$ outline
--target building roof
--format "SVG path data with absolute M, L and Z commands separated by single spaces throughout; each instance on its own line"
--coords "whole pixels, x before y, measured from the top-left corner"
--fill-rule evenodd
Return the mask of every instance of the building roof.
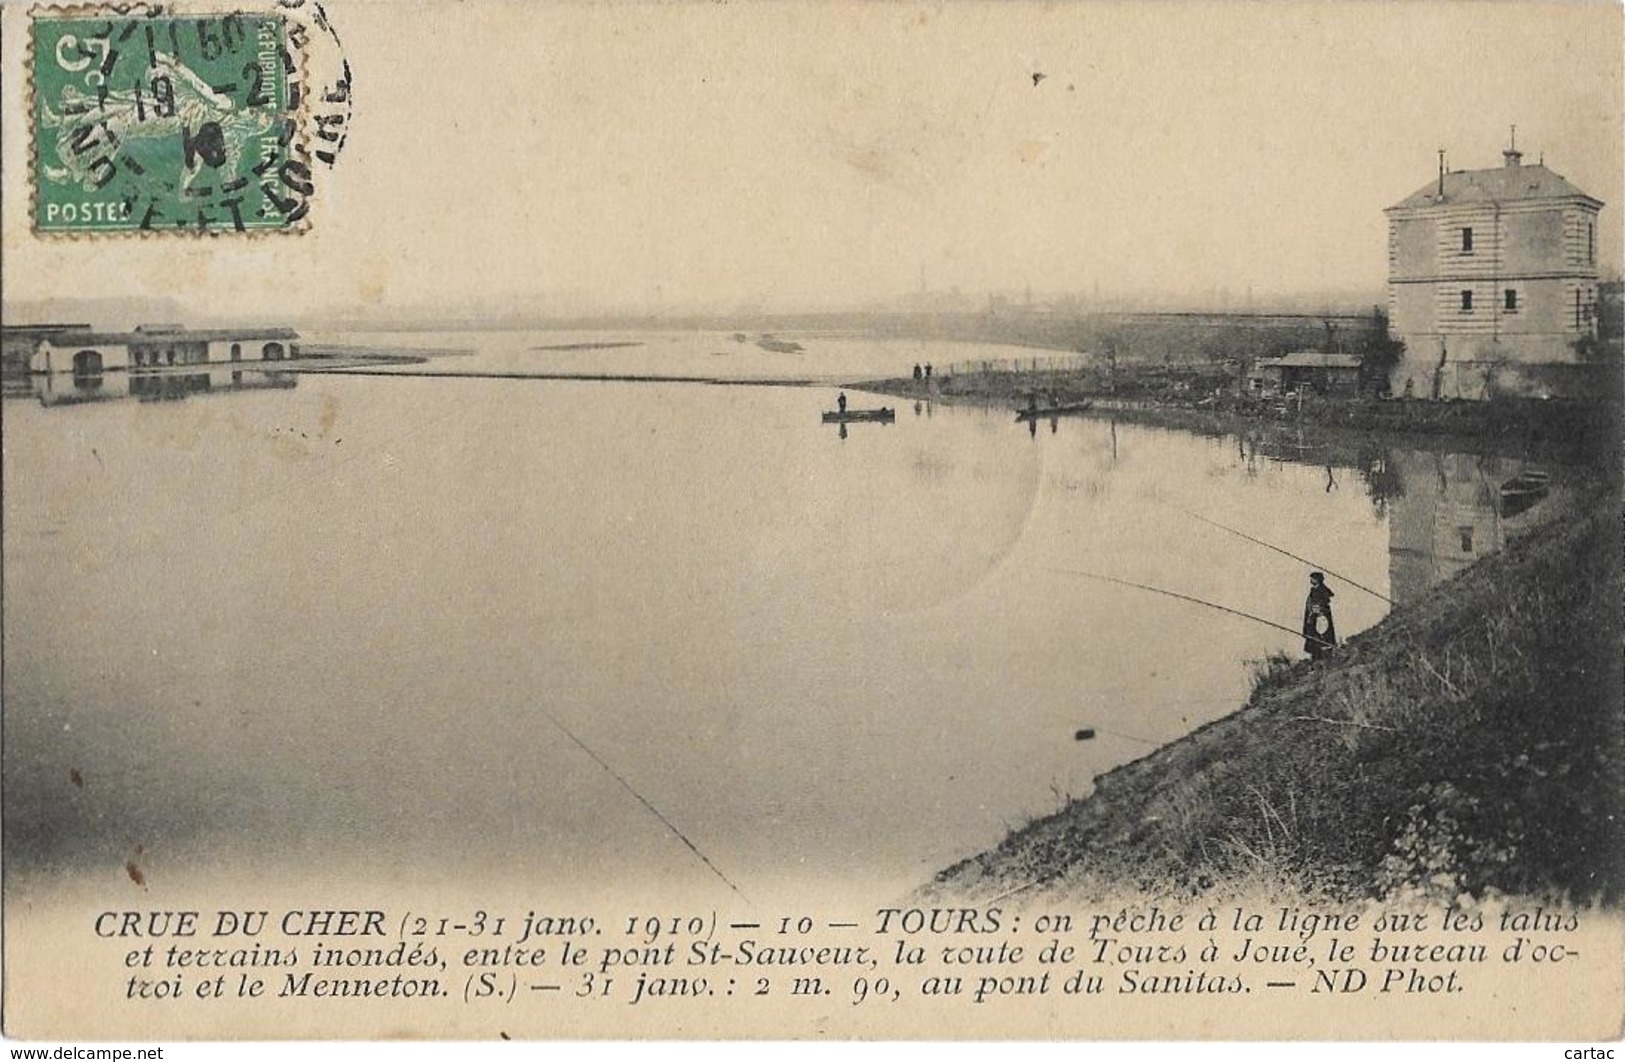
M 58 331 L 40 336 L 58 347 L 138 344 L 147 345 L 165 343 L 267 340 L 293 341 L 300 338 L 294 329 L 282 327 L 252 327 L 237 329 L 192 329 L 156 330 L 159 326 L 148 325 L 131 332 Z
M 246 340 L 296 340 L 300 337 L 294 329 L 283 327 L 258 327 L 210 329 L 192 329 L 146 326 L 128 338 L 146 342 L 200 342 Z
M 1359 369 L 1364 361 L 1360 355 L 1333 353 L 1307 352 L 1294 352 L 1273 360 L 1261 363 L 1261 367 L 1304 368 L 1346 368 Z
M 137 336 L 131 333 L 103 333 L 88 331 L 64 331 L 38 337 L 56 348 L 126 345 Z
M 1585 193 L 1560 175 L 1540 164 L 1532 165 L 1510 165 L 1488 169 L 1449 172 L 1444 175 L 1442 197 L 1437 179 L 1431 181 L 1412 195 L 1387 209 L 1393 211 L 1443 205 L 1508 202 L 1579 197 L 1602 206 L 1602 202 Z
M 38 324 L 15 325 L 7 324 L 0 327 L 0 333 L 7 335 L 19 335 L 26 336 L 75 331 L 89 331 L 91 326 L 87 323 L 36 323 Z

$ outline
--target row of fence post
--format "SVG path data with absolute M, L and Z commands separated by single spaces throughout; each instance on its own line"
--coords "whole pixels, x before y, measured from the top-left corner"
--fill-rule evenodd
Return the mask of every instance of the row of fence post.
M 948 376 L 1022 371 L 1039 372 L 1048 371 L 1052 372 L 1080 370 L 1089 367 L 1094 358 L 1090 354 L 1046 358 L 1036 357 L 1029 359 L 976 359 L 950 363 L 941 373 Z

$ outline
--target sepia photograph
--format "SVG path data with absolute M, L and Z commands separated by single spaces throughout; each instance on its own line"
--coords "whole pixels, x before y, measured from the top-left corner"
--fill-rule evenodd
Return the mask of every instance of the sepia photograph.
M 0 3 L 0 201 L 3 1035 L 15 1043 L 526 1040 L 1617 1041 L 1625 1028 L 1625 688 L 1622 684 L 1621 414 L 1625 399 L 1625 9 L 1610 0 L 1220 3 L 509 0 Z

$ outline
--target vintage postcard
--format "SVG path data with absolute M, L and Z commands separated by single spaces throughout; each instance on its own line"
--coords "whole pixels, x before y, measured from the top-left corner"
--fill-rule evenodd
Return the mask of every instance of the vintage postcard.
M 1582 1047 L 1619 1038 L 1625 1009 L 1621 652 L 1622 12 L 1618 3 L 701 3 L 301 0 L 131 3 L 0 4 L 0 190 L 3 194 L 3 1027 L 13 1042 L 311 1040 L 1556 1040 Z

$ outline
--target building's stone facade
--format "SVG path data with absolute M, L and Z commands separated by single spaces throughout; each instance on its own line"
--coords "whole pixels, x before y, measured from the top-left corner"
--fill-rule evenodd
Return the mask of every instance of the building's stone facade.
M 1500 169 L 1442 173 L 1437 181 L 1389 209 L 1389 301 L 1391 333 L 1406 345 L 1391 381 L 1393 392 L 1417 397 L 1482 398 L 1498 393 L 1547 394 L 1560 387 L 1564 367 L 1576 363 L 1576 341 L 1596 333 L 1598 278 L 1596 250 L 1598 213 L 1603 205 L 1542 165 L 1522 166 L 1520 153 L 1509 149 Z

